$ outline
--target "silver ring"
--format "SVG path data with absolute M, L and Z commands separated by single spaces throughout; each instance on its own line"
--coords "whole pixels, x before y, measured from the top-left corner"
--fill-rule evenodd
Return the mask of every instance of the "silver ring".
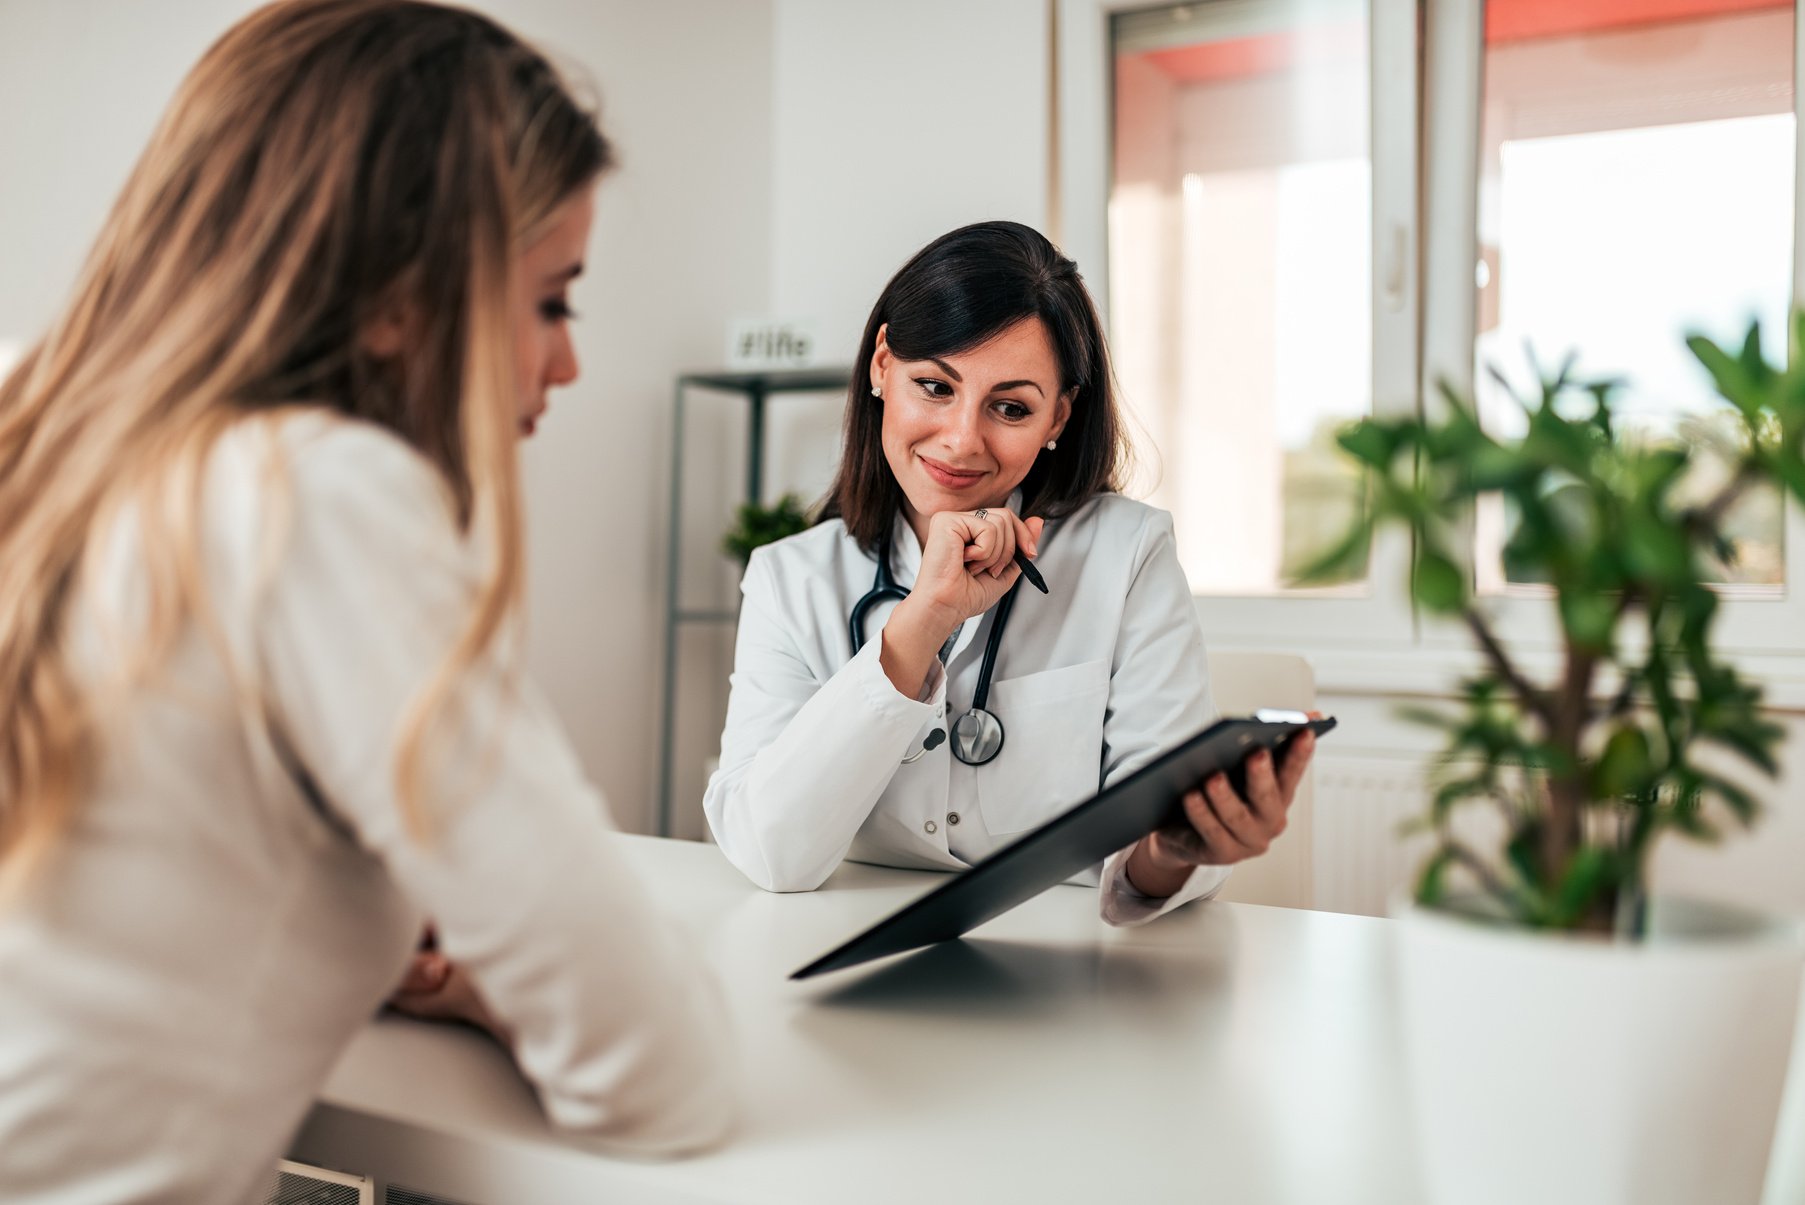
M 974 518 L 983 519 L 987 517 L 987 510 L 983 508 L 979 508 L 973 512 Z

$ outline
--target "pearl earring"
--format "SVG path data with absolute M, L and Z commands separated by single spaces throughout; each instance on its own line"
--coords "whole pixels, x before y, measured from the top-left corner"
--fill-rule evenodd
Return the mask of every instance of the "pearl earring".
M 1044 448 L 1049 451 L 1055 450 L 1057 445 L 1056 440 L 1048 440 Z
M 878 398 L 882 398 L 882 390 L 881 386 L 873 386 L 871 389 L 871 396 Z

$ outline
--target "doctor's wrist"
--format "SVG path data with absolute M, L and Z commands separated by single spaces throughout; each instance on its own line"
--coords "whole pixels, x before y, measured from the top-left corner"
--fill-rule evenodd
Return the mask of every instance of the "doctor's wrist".
M 905 600 L 892 613 L 882 631 L 879 661 L 886 675 L 898 692 L 911 699 L 919 699 L 946 635 L 936 635 L 937 627 L 931 616 L 905 610 L 909 603 Z
M 900 639 L 927 646 L 935 653 L 963 622 L 965 617 L 944 610 L 922 596 L 912 595 L 898 604 L 884 626 L 887 633 L 894 631 Z
M 1143 896 L 1155 899 L 1168 898 L 1182 888 L 1195 868 L 1190 862 L 1172 857 L 1161 848 L 1157 837 L 1150 833 L 1132 848 L 1124 870 L 1129 885 Z

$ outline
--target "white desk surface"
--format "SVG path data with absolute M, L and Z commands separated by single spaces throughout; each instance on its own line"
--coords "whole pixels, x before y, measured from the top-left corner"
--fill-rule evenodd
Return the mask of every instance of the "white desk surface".
M 741 1129 L 716 1153 L 670 1163 L 611 1158 L 596 1143 L 552 1130 L 501 1049 L 471 1031 L 386 1017 L 362 1032 L 340 1063 L 292 1150 L 294 1157 L 478 1205 L 597 1200 L 699 1202 L 1195 1201 L 1406 1205 L 1419 1201 L 1391 998 L 1389 921 L 1348 915 L 1219 903 L 1192 906 L 1139 929 L 1111 930 L 1097 919 L 1095 891 L 1059 886 L 954 943 L 794 984 L 787 974 L 938 881 L 926 874 L 845 864 L 818 893 L 775 896 L 754 888 L 710 845 L 622 836 L 651 890 L 701 942 L 724 983 L 742 1054 L 745 1109 Z

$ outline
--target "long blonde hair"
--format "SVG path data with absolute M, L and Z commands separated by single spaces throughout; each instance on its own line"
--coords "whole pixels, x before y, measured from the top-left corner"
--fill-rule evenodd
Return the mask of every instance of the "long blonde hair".
M 54 845 L 81 800 L 94 720 L 65 649 L 65 620 L 97 528 L 129 504 L 141 512 L 153 605 L 137 670 L 151 669 L 188 622 L 209 623 L 200 577 L 196 517 L 206 452 L 223 431 L 252 414 L 308 403 L 383 425 L 423 453 L 443 474 L 461 528 L 482 527 L 493 561 L 460 638 L 397 731 L 400 798 L 417 827 L 420 747 L 458 677 L 482 654 L 517 607 L 522 569 L 509 280 L 512 254 L 611 162 L 609 145 L 545 59 L 482 15 L 416 0 L 290 0 L 255 11 L 213 45 L 183 82 L 106 222 L 64 310 L 0 386 L 0 880 L 21 881 Z M 380 314 L 409 314 L 411 344 L 395 361 L 376 361 L 360 348 L 359 333 Z

